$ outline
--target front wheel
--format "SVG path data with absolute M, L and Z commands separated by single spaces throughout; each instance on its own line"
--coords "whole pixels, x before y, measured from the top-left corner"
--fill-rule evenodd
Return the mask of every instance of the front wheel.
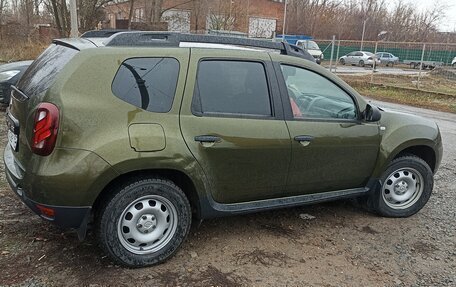
M 345 61 L 342 57 L 340 60 L 340 64 L 343 65 L 345 65 Z
M 362 60 L 359 61 L 359 66 L 362 67 L 366 66 L 365 65 L 364 61 Z
M 424 207 L 431 195 L 433 187 L 433 172 L 427 163 L 422 159 L 412 155 L 400 157 L 392 161 L 380 179 L 381 183 L 381 188 L 372 193 L 368 200 L 369 206 L 381 215 L 389 217 L 407 217 L 416 213 Z
M 152 177 L 133 180 L 120 188 L 111 199 L 107 201 L 101 212 L 98 223 L 98 233 L 101 246 L 110 256 L 113 260 L 122 265 L 130 267 L 140 267 L 157 264 L 163 262 L 174 254 L 187 236 L 191 223 L 191 210 L 190 205 L 183 191 L 172 182 L 166 179 Z

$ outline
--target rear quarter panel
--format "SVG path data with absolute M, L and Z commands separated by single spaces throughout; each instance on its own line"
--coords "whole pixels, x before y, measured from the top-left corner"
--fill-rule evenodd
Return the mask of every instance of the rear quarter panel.
M 61 110 L 61 125 L 58 142 L 58 147 L 62 148 L 87 150 L 93 152 L 109 163 L 118 174 L 123 174 L 134 171 L 152 169 L 171 169 L 183 172 L 192 178 L 198 190 L 204 190 L 203 174 L 184 142 L 179 127 L 179 112 L 185 85 L 189 56 L 189 49 L 175 48 L 114 48 L 106 47 L 81 51 L 72 62 L 73 68 L 64 69 L 59 81 L 55 86 L 53 98 L 57 98 L 57 104 Z M 171 110 L 167 113 L 156 113 L 143 110 L 121 100 L 113 94 L 111 88 L 112 82 L 119 67 L 124 60 L 136 57 L 171 57 L 177 59 L 180 65 L 178 82 L 174 99 Z M 159 150 L 140 152 L 135 151 L 131 146 L 129 134 L 129 127 L 133 124 L 157 124 L 162 127 L 165 138 L 164 148 Z M 94 200 L 100 191 L 92 190 Z M 99 173 L 88 176 L 98 177 Z

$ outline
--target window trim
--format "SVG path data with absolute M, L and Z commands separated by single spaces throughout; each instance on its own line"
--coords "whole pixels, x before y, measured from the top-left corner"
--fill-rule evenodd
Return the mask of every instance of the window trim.
M 132 106 L 140 109 L 147 112 L 164 114 L 168 113 L 172 110 L 175 103 L 175 99 L 177 94 L 179 83 L 179 81 L 181 77 L 180 73 L 181 71 L 181 63 L 179 59 L 175 57 L 170 56 L 166 56 L 140 57 L 137 56 L 133 57 L 125 58 L 120 64 L 112 80 L 111 85 L 111 92 L 113 96 L 124 103 L 126 103 Z M 121 68 L 123 63 L 129 60 L 134 59 L 166 59 L 173 59 L 177 61 L 178 65 L 176 84 L 174 94 L 168 110 L 166 111 L 150 111 L 139 106 L 137 106 L 126 101 L 119 97 L 114 93 L 113 86 L 115 80 Z
M 273 80 L 273 78 L 268 70 L 268 65 L 267 61 L 259 59 L 250 59 L 230 57 L 231 58 L 217 57 L 203 57 L 198 60 L 195 76 L 194 86 L 192 94 L 192 98 L 190 102 L 191 112 L 194 116 L 201 117 L 233 118 L 246 119 L 254 119 L 275 120 L 279 118 L 276 111 L 277 108 L 274 102 L 274 92 L 271 81 Z M 243 62 L 258 63 L 262 65 L 264 70 L 265 74 L 269 97 L 270 106 L 271 110 L 271 115 L 244 114 L 240 113 L 216 112 L 204 112 L 196 111 L 194 108 L 193 102 L 195 98 L 195 92 L 197 87 L 198 81 L 198 75 L 200 68 L 200 64 L 204 61 L 222 61 Z M 271 68 L 274 69 L 273 65 Z
M 361 112 L 359 108 L 359 104 L 356 97 L 350 92 L 339 84 L 321 73 L 312 69 L 294 64 L 289 63 L 280 61 L 275 61 L 273 64 L 275 69 L 277 70 L 278 75 L 277 75 L 282 97 L 282 101 L 284 105 L 285 119 L 287 121 L 296 121 L 319 122 L 326 122 L 349 123 L 361 123 Z M 291 107 L 291 103 L 289 99 L 288 91 L 286 87 L 286 83 L 283 75 L 281 67 L 283 65 L 291 66 L 293 67 L 303 69 L 314 73 L 324 78 L 332 83 L 340 89 L 351 98 L 355 106 L 356 118 L 351 119 L 335 118 L 322 118 L 310 117 L 294 118 Z

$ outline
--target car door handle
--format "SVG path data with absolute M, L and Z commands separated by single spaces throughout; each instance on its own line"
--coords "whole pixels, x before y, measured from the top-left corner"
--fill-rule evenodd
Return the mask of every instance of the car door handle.
M 202 142 L 212 142 L 210 143 L 220 142 L 221 140 L 221 138 L 217 136 L 205 135 L 201 135 L 199 136 L 195 136 L 195 141 Z
M 211 146 L 216 143 L 221 142 L 221 138 L 217 136 L 205 135 L 201 135 L 199 136 L 195 136 L 194 140 L 201 143 L 204 146 Z
M 314 138 L 313 136 L 303 135 L 299 135 L 301 136 L 296 136 L 295 135 L 294 140 L 299 142 L 300 144 L 304 146 L 308 146 L 310 143 Z

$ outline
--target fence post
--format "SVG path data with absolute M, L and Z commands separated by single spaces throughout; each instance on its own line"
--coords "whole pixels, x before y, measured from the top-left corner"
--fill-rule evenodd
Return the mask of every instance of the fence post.
M 71 26 L 70 35 L 71 38 L 76 38 L 79 36 L 78 27 L 77 11 L 77 7 L 76 0 L 70 0 L 70 22 Z
M 334 72 L 335 74 L 337 70 L 337 66 L 339 61 L 339 56 L 340 42 L 340 38 L 338 41 L 337 53 L 336 51 L 335 66 Z
M 333 35 L 332 42 L 331 50 L 330 63 L 329 71 L 331 72 L 332 70 L 332 63 L 334 51 L 335 39 L 335 35 Z
M 423 46 L 421 58 L 420 63 L 419 73 L 418 78 L 417 85 L 417 89 L 420 89 L 420 85 L 421 73 L 422 70 L 424 57 L 426 44 L 424 42 Z
M 376 67 L 376 55 L 373 59 L 372 71 L 371 76 L 370 83 L 373 83 L 373 78 Z M 376 41 L 375 43 L 374 56 L 377 52 L 378 44 L 378 41 Z

